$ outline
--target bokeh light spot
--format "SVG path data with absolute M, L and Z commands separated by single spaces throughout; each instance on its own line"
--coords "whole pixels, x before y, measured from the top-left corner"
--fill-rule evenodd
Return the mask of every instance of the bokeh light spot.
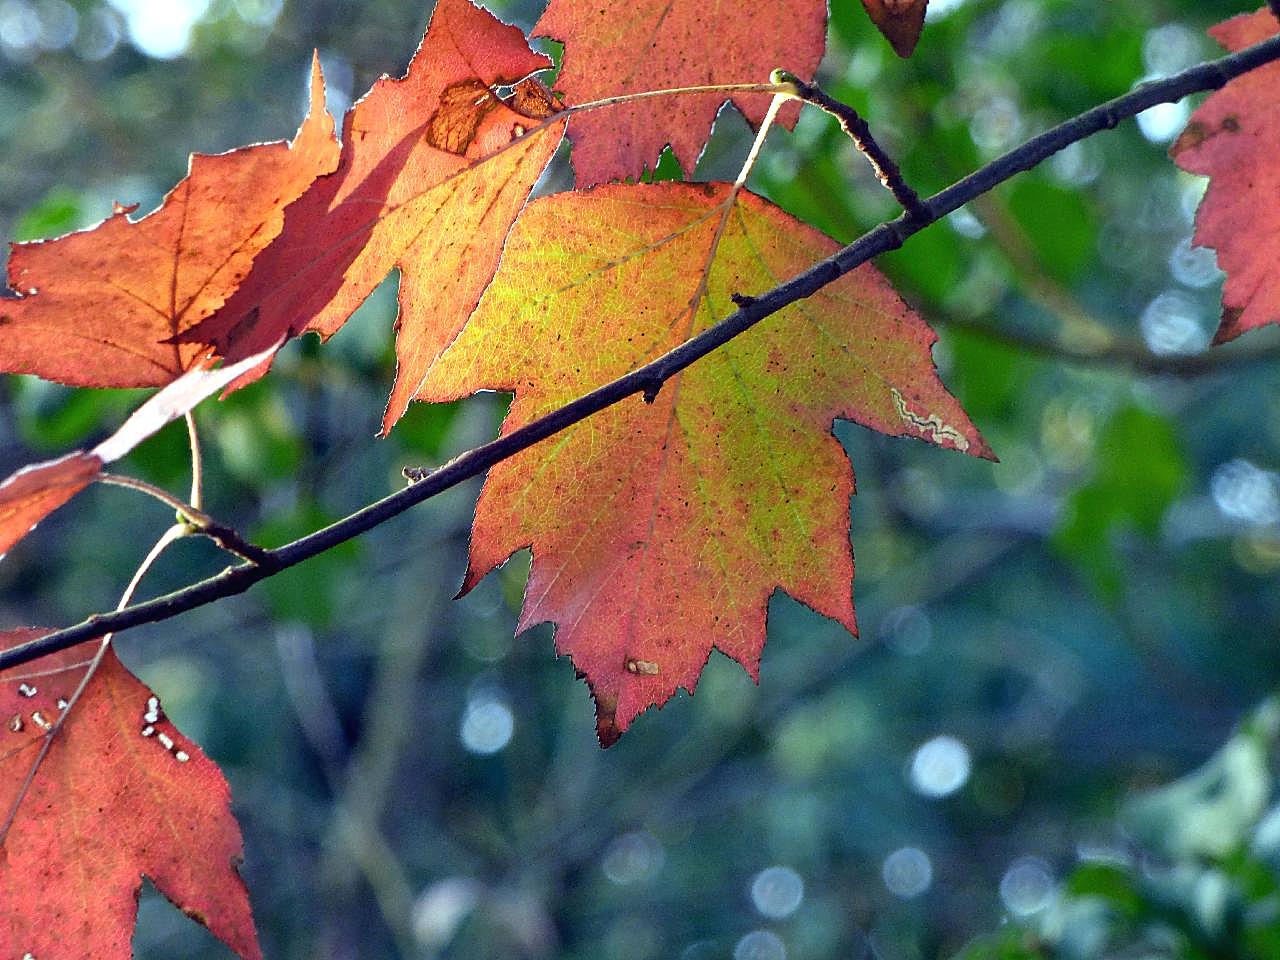
M 665 859 L 664 849 L 659 841 L 650 833 L 639 831 L 623 835 L 615 839 L 606 849 L 602 859 L 602 868 L 606 877 L 615 884 L 624 885 L 636 884 L 650 879 L 660 871 Z
M 1169 290 L 1153 299 L 1143 312 L 1140 322 L 1141 332 L 1148 347 L 1155 353 L 1162 355 L 1194 354 L 1206 348 L 1210 340 L 1210 335 L 1202 321 L 1203 313 L 1198 304 L 1187 294 L 1178 290 Z
M 773 932 L 766 930 L 755 930 L 742 937 L 735 946 L 733 956 L 735 960 L 786 960 L 786 950 L 783 941 Z
M 964 743 L 952 736 L 943 735 L 929 740 L 916 750 L 910 766 L 910 781 L 914 790 L 921 795 L 935 799 L 946 797 L 960 789 L 968 781 L 971 770 L 971 760 L 968 748 Z
M 925 892 L 932 884 L 933 874 L 931 860 L 924 852 L 917 848 L 908 846 L 897 849 L 886 857 L 882 865 L 882 879 L 887 889 L 896 896 L 905 899 L 911 899 Z
M 1001 898 L 1007 909 L 1017 917 L 1025 917 L 1037 912 L 1047 906 L 1053 894 L 1054 882 L 1048 867 L 1044 862 L 1036 858 L 1027 857 L 1015 861 L 1002 877 L 999 888 Z
M 1235 459 L 1218 467 L 1211 480 L 1211 493 L 1220 512 L 1228 518 L 1262 526 L 1280 522 L 1280 478 L 1274 473 L 1260 469 L 1245 459 Z
M 1138 114 L 1136 120 L 1139 128 L 1144 137 L 1153 143 L 1162 144 L 1170 142 L 1185 128 L 1190 115 L 1190 107 L 1184 102 L 1180 101 L 1175 103 L 1166 103 L 1158 104 Z
M 141 53 L 156 59 L 171 59 L 182 55 L 189 48 L 192 29 L 208 10 L 209 0 L 110 0 L 111 4 L 125 17 L 130 40 Z
M 487 695 L 475 697 L 469 700 L 463 714 L 459 735 L 463 745 L 468 752 L 479 755 L 491 755 L 504 749 L 511 740 L 514 730 L 514 716 L 507 703 Z
M 795 870 L 785 866 L 771 866 L 759 872 L 751 883 L 751 897 L 756 910 L 766 918 L 777 920 L 784 919 L 796 911 L 802 903 L 804 895 L 804 886 L 802 878 Z

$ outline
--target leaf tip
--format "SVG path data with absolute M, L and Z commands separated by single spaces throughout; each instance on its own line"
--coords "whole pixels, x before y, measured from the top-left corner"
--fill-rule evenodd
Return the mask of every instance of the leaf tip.
M 593 683 L 587 678 L 589 688 L 596 705 L 596 727 L 597 737 L 602 749 L 608 749 L 617 743 L 625 729 L 625 725 L 619 722 L 617 713 L 618 697 L 616 690 L 611 691 L 602 689 L 600 685 Z
M 898 56 L 905 59 L 912 55 L 922 33 L 928 0 L 863 0 L 863 5 L 872 21 L 889 42 Z

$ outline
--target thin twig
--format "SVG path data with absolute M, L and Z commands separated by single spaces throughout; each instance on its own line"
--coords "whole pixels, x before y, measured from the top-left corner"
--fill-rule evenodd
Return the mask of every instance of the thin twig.
M 236 530 L 205 516 L 201 524 L 193 531 L 210 539 L 222 549 L 241 558 L 258 567 L 268 570 L 274 571 L 276 562 L 272 552 L 247 540 Z
M 94 615 L 77 624 L 0 653 L 0 670 L 19 665 L 104 634 L 162 620 L 244 591 L 261 580 L 360 535 L 597 412 L 660 384 L 769 316 L 814 293 L 878 255 L 900 247 L 908 237 L 1021 172 L 1029 170 L 1057 152 L 1160 103 L 1175 102 L 1191 94 L 1221 88 L 1233 78 L 1280 58 L 1280 35 L 1218 60 L 1206 62 L 1176 75 L 1148 83 L 1045 131 L 925 201 L 923 219 L 904 216 L 876 227 L 825 260 L 745 304 L 728 317 L 655 360 L 503 436 L 468 451 L 409 486 L 305 537 L 263 554 L 271 564 L 245 564 L 156 599 L 114 613 Z
M 836 119 L 844 132 L 870 163 L 877 178 L 892 194 L 911 219 L 922 220 L 929 214 L 918 194 L 905 180 L 897 164 L 875 139 L 868 124 L 854 108 L 833 98 L 820 88 L 784 71 L 775 71 L 775 78 L 792 86 L 800 99 L 817 107 Z
M 111 473 L 103 471 L 95 479 L 99 482 L 141 492 L 150 496 L 173 509 L 180 518 L 189 521 L 190 526 L 198 526 L 209 519 L 196 507 L 183 501 L 178 497 L 161 488 L 141 479 L 125 475 Z
M 125 475 L 103 472 L 95 479 L 99 482 L 140 491 L 171 507 L 178 515 L 189 535 L 202 535 L 212 540 L 222 549 L 256 565 L 272 568 L 274 561 L 269 551 L 248 541 L 234 529 L 215 520 L 192 504 L 186 503 L 163 489 L 143 480 Z M 193 460 L 193 465 L 198 458 L 198 454 Z

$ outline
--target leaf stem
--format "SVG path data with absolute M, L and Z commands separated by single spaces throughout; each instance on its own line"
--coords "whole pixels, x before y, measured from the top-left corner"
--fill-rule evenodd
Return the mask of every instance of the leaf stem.
M 234 529 L 218 522 L 198 508 L 181 500 L 167 491 L 141 479 L 125 475 L 102 472 L 96 478 L 98 482 L 140 491 L 171 507 L 178 515 L 181 526 L 191 535 L 196 534 L 205 536 L 217 543 L 222 549 L 256 565 L 271 567 L 273 562 L 268 551 L 248 541 Z M 193 473 L 193 492 L 200 492 L 194 489 L 198 468 Z M 197 454 L 193 459 L 193 468 L 198 460 Z
M 4 843 L 17 817 L 21 805 L 28 793 L 41 766 L 48 755 L 56 738 L 99 669 L 111 644 L 114 633 L 108 632 L 101 637 L 96 653 L 88 663 L 85 673 L 48 731 L 44 733 L 41 747 L 30 767 L 0 828 L 0 846 Z M 167 547 L 190 532 L 184 523 L 177 523 L 167 529 L 150 550 L 137 569 L 121 596 L 115 609 L 120 612 L 128 606 L 142 580 Z
M 661 97 L 715 93 L 768 93 L 777 96 L 797 97 L 797 93 L 790 82 L 770 82 L 766 83 L 747 83 L 702 85 L 668 88 L 616 95 L 565 107 L 550 119 L 562 119 L 573 114 Z
M 758 297 L 742 300 L 738 311 L 655 360 L 503 436 L 469 450 L 396 493 L 375 502 L 322 529 L 276 549 L 262 552 L 261 562 L 245 563 L 164 596 L 113 613 L 93 615 L 75 625 L 0 652 L 0 671 L 100 636 L 106 630 L 119 631 L 145 623 L 156 622 L 244 591 L 257 582 L 352 539 L 580 421 L 635 394 L 643 394 L 774 313 L 814 293 L 878 255 L 900 247 L 913 234 L 1061 150 L 1160 103 L 1175 102 L 1193 93 L 1218 89 L 1248 71 L 1280 59 L 1280 35 L 1243 50 L 1138 87 L 1039 134 L 923 202 L 924 217 L 903 216 L 875 227 L 831 256 Z
M 190 501 L 191 506 L 197 510 L 202 509 L 203 471 L 203 461 L 199 433 L 193 411 L 188 410 L 184 415 L 188 433 L 192 470 L 192 477 Z
M 197 507 L 187 503 L 165 490 L 144 480 L 126 475 L 104 472 L 98 474 L 97 481 L 110 485 L 138 491 L 152 497 L 170 507 L 183 519 L 190 522 L 190 526 L 197 528 L 210 519 Z

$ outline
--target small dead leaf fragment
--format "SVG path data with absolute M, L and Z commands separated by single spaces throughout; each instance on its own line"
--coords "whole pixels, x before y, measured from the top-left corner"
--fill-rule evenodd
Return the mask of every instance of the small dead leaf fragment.
M 24 467 L 0 484 L 0 555 L 4 554 L 31 531 L 39 522 L 90 484 L 101 472 L 103 461 L 97 456 L 78 451 L 56 460 Z
M 100 475 L 103 466 L 124 456 L 145 439 L 266 359 L 273 349 L 213 371 L 204 365 L 188 371 L 142 404 L 113 435 L 89 452 L 76 451 L 57 460 L 22 468 L 0 485 L 0 557 L 30 532 L 37 523 L 90 484 Z
M 236 868 L 243 856 L 240 830 L 229 808 L 229 789 L 218 767 L 168 721 L 157 717 L 157 735 L 145 738 L 141 733 L 151 691 L 131 675 L 110 650 L 37 771 L 0 854 L 0 942 L 18 957 L 24 954 L 67 960 L 128 960 L 131 956 L 139 890 L 144 875 L 183 912 L 206 927 L 244 960 L 261 958 L 246 890 Z M 43 734 L 74 691 L 97 644 L 93 643 L 41 659 L 36 667 L 27 666 L 0 673 L 0 716 L 13 717 L 0 732 L 0 818 L 8 814 L 43 740 Z M 41 630 L 0 633 L 0 647 L 10 647 L 42 635 Z M 159 740 L 161 733 L 173 746 L 167 749 Z
M 596 697 L 598 737 L 608 746 L 645 707 L 664 704 L 680 687 L 692 691 L 712 648 L 722 650 L 758 677 L 768 599 L 778 587 L 853 630 L 849 505 L 854 477 L 831 428 L 835 417 L 985 457 L 990 450 L 936 375 L 930 353 L 935 336 L 870 265 L 773 316 L 666 382 L 650 403 L 619 403 L 491 469 L 477 506 L 465 591 L 517 549 L 531 545 L 534 557 L 518 629 L 546 621 L 557 623 L 556 649 L 570 656 Z M 729 184 L 610 185 L 530 203 L 508 238 L 502 264 L 470 322 L 438 360 L 423 386 L 423 398 L 447 401 L 489 388 L 517 393 L 502 429 L 505 434 L 666 352 L 736 310 L 735 295 L 762 292 L 836 251 L 837 244 L 752 193 L 732 197 Z M 555 241 L 555 271 L 547 270 L 546 248 Z
M 94 228 L 51 240 L 13 245 L 8 269 L 9 285 L 23 297 L 0 301 L 0 371 L 32 374 L 78 386 L 111 387 L 163 386 L 201 360 L 208 352 L 204 345 L 171 343 L 173 337 L 214 313 L 247 274 L 256 255 L 281 232 L 284 208 L 338 162 L 333 120 L 324 109 L 324 84 L 317 59 L 312 67 L 311 108 L 293 141 L 257 145 L 214 156 L 192 155 L 189 175 L 169 192 L 159 209 L 135 222 L 128 218 L 135 208 L 117 205 L 113 216 Z
M 1180 168 L 1211 178 L 1196 216 L 1195 243 L 1215 249 L 1219 265 L 1227 275 L 1223 291 L 1223 315 L 1215 339 L 1220 344 L 1251 329 L 1280 320 L 1280 212 L 1280 164 L 1276 164 L 1276 145 L 1280 140 L 1280 63 L 1273 62 L 1238 77 L 1214 93 L 1193 113 L 1187 127 L 1169 151 Z M 1238 51 L 1277 33 L 1277 19 L 1268 9 L 1232 18 L 1211 29 L 1210 34 L 1229 50 Z
M 904 58 L 910 57 L 914 50 L 922 33 L 928 0 L 862 0 L 863 5 L 873 22 L 890 43 L 897 54 Z
M 726 82 L 764 82 L 781 65 L 803 78 L 813 76 L 825 48 L 827 5 L 825 0 L 797 0 L 785 3 L 707 3 L 702 0 L 601 0 L 587 5 L 575 0 L 552 0 L 532 34 L 552 37 L 565 43 L 563 66 L 555 86 L 574 104 L 623 94 Z M 753 126 L 760 123 L 769 105 L 769 94 L 739 94 L 730 98 L 719 92 L 694 95 L 684 94 L 592 110 L 574 117 L 568 133 L 574 144 L 572 158 L 579 188 L 634 176 L 654 167 L 664 146 L 669 144 L 684 170 L 691 173 L 720 106 L 729 98 Z M 798 115 L 798 106 L 790 105 L 778 117 L 789 129 Z

